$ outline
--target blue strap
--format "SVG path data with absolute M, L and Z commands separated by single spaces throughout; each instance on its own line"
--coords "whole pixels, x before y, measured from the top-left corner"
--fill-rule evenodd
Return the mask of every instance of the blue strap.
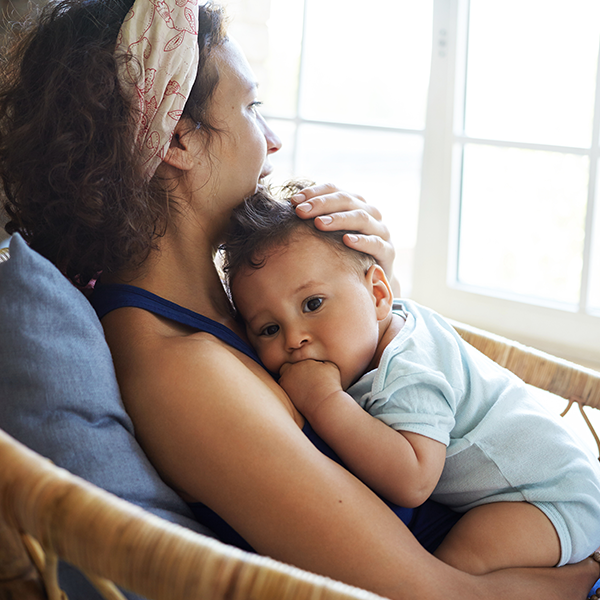
M 224 342 L 242 352 L 262 366 L 260 359 L 251 346 L 231 330 L 222 324 L 193 311 L 178 305 L 141 288 L 125 284 L 103 284 L 97 283 L 90 301 L 100 319 L 113 310 L 124 307 L 133 307 L 140 308 L 182 324 L 213 335 Z

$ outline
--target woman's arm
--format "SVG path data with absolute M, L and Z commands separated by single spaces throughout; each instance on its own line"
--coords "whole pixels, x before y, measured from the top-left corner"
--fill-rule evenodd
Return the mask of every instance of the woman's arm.
M 297 206 L 296 214 L 303 219 L 314 218 L 316 227 L 325 231 L 347 230 L 357 232 L 353 234 L 347 234 L 344 238 L 344 243 L 351 248 L 372 255 L 385 271 L 395 296 L 400 296 L 400 285 L 394 274 L 393 265 L 395 257 L 395 250 L 391 240 L 389 231 L 383 222 L 379 210 L 365 201 L 361 196 L 342 191 L 332 184 L 322 184 L 309 187 L 292 197 L 292 203 Z
M 439 442 L 418 434 L 407 432 L 398 432 L 364 410 L 342 389 L 338 369 L 334 364 L 308 360 L 284 365 L 279 382 L 299 411 L 306 417 L 317 434 L 329 445 L 356 476 L 384 498 L 404 507 L 418 507 L 431 495 L 440 478 L 446 455 L 446 447 Z
M 201 501 L 218 512 L 260 553 L 394 599 L 420 599 L 442 593 L 450 599 L 479 600 L 484 596 L 520 600 L 535 596 L 582 600 L 597 571 L 586 564 L 549 579 L 522 574 L 496 577 L 492 582 L 456 571 L 428 554 L 387 506 L 355 477 L 317 451 L 302 433 L 286 396 L 255 363 L 206 334 L 157 340 L 155 335 L 139 335 L 115 321 L 108 334 L 126 406 L 133 420 L 139 440 L 161 475 L 187 499 Z

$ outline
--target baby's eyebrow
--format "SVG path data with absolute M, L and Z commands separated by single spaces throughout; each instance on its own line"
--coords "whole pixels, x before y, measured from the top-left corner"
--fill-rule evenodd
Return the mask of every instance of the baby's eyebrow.
M 260 319 L 260 315 L 261 314 L 257 313 L 252 315 L 247 318 L 246 317 L 242 315 L 242 318 L 244 322 L 245 322 L 247 326 L 254 326 L 254 322 Z
M 297 288 L 295 289 L 294 294 L 297 294 L 301 292 L 305 289 L 308 288 L 313 287 L 319 284 L 320 283 L 315 280 L 309 280 L 309 281 L 302 284 Z

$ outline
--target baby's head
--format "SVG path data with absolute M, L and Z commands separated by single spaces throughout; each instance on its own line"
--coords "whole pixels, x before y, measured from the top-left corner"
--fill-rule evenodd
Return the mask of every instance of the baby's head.
M 224 268 L 233 301 L 246 324 L 248 337 L 267 369 L 277 374 L 283 364 L 309 359 L 333 362 L 340 369 L 344 390 L 370 368 L 383 330 L 391 315 L 392 293 L 384 272 L 371 256 L 350 249 L 343 242 L 344 232 L 324 232 L 317 230 L 312 220 L 300 220 L 289 202 L 276 200 L 264 191 L 259 191 L 234 211 L 231 226 L 225 246 Z

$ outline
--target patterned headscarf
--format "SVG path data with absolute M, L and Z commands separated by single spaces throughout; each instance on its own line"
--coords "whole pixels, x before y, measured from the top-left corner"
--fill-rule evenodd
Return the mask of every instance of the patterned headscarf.
M 135 143 L 142 153 L 147 178 L 151 178 L 167 152 L 171 139 L 195 80 L 198 66 L 199 54 L 198 41 L 198 0 L 136 0 L 122 24 L 117 40 L 116 53 L 129 53 L 135 59 L 124 62 L 119 75 L 122 83 L 126 88 L 131 88 L 138 102 L 139 117 Z

